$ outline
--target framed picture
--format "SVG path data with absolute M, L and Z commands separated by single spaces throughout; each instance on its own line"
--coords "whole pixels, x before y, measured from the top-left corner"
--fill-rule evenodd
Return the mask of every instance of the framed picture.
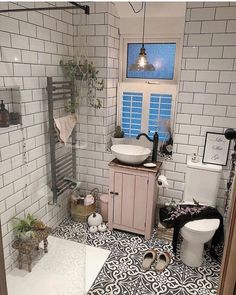
M 203 156 L 203 163 L 213 164 L 217 165 L 226 166 L 229 152 L 230 144 L 230 140 L 226 139 L 224 134 L 222 133 L 206 132 L 206 136 L 205 141 Z

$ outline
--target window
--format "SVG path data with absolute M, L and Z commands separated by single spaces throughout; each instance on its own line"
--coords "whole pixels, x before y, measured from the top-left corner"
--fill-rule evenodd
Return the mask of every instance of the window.
M 173 80 L 174 76 L 174 72 L 176 49 L 176 43 L 145 43 L 145 47 L 148 58 L 148 62 L 154 65 L 156 71 L 130 71 L 129 69 L 130 65 L 134 64 L 139 54 L 142 44 L 138 43 L 127 43 L 127 59 L 126 74 L 126 78 L 150 79 L 158 79 Z
M 118 100 L 118 124 L 121 125 L 126 137 L 136 137 L 139 133 L 144 132 L 152 136 L 157 131 L 159 135 L 159 140 L 162 142 L 167 141 L 169 138 L 168 126 L 173 123 L 173 116 L 175 105 L 176 85 L 156 85 L 142 84 L 138 85 L 133 83 L 119 83 Z
M 180 39 L 165 39 L 149 38 L 145 38 L 145 47 L 147 54 L 148 62 L 154 65 L 157 70 L 149 72 L 147 71 L 142 71 L 138 72 L 129 70 L 129 66 L 135 62 L 139 54 L 141 46 L 140 38 L 135 37 L 121 38 L 121 48 L 124 48 L 121 51 L 120 65 L 122 76 L 122 81 L 127 82 L 147 80 L 154 81 L 152 80 L 159 81 L 163 84 L 177 84 L 177 76 L 179 65 L 179 49 Z

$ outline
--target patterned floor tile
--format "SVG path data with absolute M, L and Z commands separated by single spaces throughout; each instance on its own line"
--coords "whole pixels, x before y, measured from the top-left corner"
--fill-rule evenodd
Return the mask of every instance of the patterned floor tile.
M 88 295 L 124 295 L 122 294 L 133 295 L 213 295 L 217 294 L 217 287 L 220 271 L 220 263 L 212 259 L 207 249 L 205 253 L 204 263 L 199 268 L 192 268 L 183 264 L 178 254 L 174 258 L 171 243 L 161 240 L 157 238 L 156 230 L 154 230 L 151 239 L 146 241 L 143 236 L 116 230 L 112 232 L 108 231 L 101 233 L 90 234 L 87 225 L 75 222 L 69 219 L 65 219 L 58 228 L 53 231 L 53 235 L 70 240 L 85 243 L 92 246 L 111 250 L 111 254 L 104 265 L 90 290 Z M 149 271 L 143 272 L 141 266 L 144 253 L 151 248 L 155 249 L 157 252 L 166 251 L 172 254 L 172 259 L 170 265 L 161 273 L 156 273 L 154 264 Z M 222 251 L 222 247 L 218 252 Z

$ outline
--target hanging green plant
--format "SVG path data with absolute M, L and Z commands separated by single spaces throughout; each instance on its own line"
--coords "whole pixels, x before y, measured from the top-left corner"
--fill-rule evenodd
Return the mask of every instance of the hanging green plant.
M 82 61 L 81 62 L 80 60 L 78 64 L 75 60 L 70 60 L 66 62 L 62 60 L 60 61 L 60 65 L 62 68 L 64 72 L 71 80 L 76 82 L 76 80 L 79 81 L 87 82 L 86 87 L 88 88 L 87 92 L 88 104 L 96 109 L 102 108 L 102 104 L 100 99 L 96 97 L 96 91 L 102 91 L 104 88 L 104 80 L 102 79 L 98 79 L 97 74 L 98 76 L 99 72 L 96 68 L 92 62 L 90 62 L 86 59 Z M 66 105 L 68 110 L 73 112 L 77 106 L 75 103 L 72 107 L 72 105 Z
M 75 113 L 77 108 L 79 107 L 79 103 L 78 102 L 72 103 L 71 100 L 67 100 L 69 101 L 65 101 L 65 106 L 64 104 L 66 112 L 73 113 Z
M 73 60 L 69 60 L 68 62 L 64 63 L 62 59 L 60 62 L 60 65 L 63 69 L 65 73 L 71 80 L 75 80 L 76 74 L 78 70 L 78 66 L 76 62 Z

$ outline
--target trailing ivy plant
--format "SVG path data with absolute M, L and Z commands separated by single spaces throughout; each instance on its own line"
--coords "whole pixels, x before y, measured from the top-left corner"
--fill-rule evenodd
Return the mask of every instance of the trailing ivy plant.
M 76 81 L 87 81 L 86 85 L 88 89 L 87 94 L 88 101 L 89 105 L 97 109 L 101 108 L 102 104 L 100 99 L 96 97 L 96 91 L 102 91 L 104 88 L 104 80 L 102 79 L 98 79 L 97 75 L 98 75 L 99 71 L 96 68 L 92 62 L 90 62 L 86 59 L 82 61 L 81 60 L 78 64 L 75 60 L 70 60 L 66 62 L 60 61 L 60 65 L 62 68 L 64 72 L 70 79 L 76 83 Z M 74 104 L 68 103 L 66 107 L 67 112 L 68 111 L 75 112 L 75 110 L 78 106 L 78 101 Z M 77 88 L 76 91 L 78 95 L 79 90 Z M 79 86 L 81 87 L 82 82 Z
M 71 100 L 67 100 L 69 101 L 65 101 L 65 106 L 64 104 L 66 112 L 75 113 L 77 108 L 78 108 L 79 104 L 78 102 L 72 103 Z

